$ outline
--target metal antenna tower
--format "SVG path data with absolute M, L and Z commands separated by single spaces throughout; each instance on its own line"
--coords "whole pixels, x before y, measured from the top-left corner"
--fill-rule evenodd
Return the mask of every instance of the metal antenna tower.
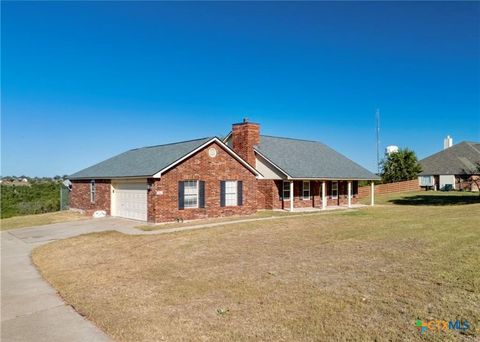
M 376 139 L 377 159 L 377 169 L 379 175 L 380 173 L 380 111 L 378 108 L 376 111 Z

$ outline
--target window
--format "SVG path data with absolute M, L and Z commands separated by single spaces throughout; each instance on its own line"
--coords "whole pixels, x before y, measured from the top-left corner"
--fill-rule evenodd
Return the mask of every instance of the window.
M 198 181 L 185 181 L 184 184 L 184 208 L 198 208 Z
M 286 181 L 284 181 L 283 184 L 283 199 L 289 199 L 290 197 L 290 182 Z
M 238 188 L 237 181 L 226 181 L 225 184 L 225 206 L 235 206 L 239 203 L 237 202 L 238 198 L 237 190 Z
M 338 197 L 338 181 L 334 181 L 333 183 L 332 181 L 331 194 L 331 198 L 333 199 L 337 199 Z
M 310 181 L 303 181 L 303 200 L 309 200 L 310 198 Z
M 420 186 L 433 186 L 433 176 L 421 176 L 420 180 Z
M 358 181 L 353 181 L 352 184 L 352 196 L 358 196 Z
M 90 199 L 91 203 L 95 203 L 96 199 L 96 187 L 95 180 L 91 180 L 90 185 Z

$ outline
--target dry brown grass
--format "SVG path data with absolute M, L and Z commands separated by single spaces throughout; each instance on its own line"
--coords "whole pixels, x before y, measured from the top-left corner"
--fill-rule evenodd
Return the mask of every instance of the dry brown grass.
M 152 231 L 170 228 L 177 228 L 190 227 L 201 226 L 209 224 L 221 223 L 228 222 L 253 219 L 274 217 L 295 216 L 318 214 L 319 212 L 296 212 L 291 213 L 287 211 L 269 210 L 261 210 L 256 213 L 251 215 L 233 216 L 216 218 L 189 220 L 182 222 L 173 222 L 156 224 L 140 225 L 134 228 L 139 229 L 145 231 Z
M 71 221 L 75 220 L 86 219 L 86 216 L 77 212 L 71 211 L 61 211 L 55 212 L 42 214 L 30 215 L 18 216 L 4 219 L 0 219 L 0 230 L 4 230 L 27 227 L 30 227 L 55 223 Z
M 459 206 L 437 207 L 390 206 L 324 215 L 300 216 L 296 218 L 237 224 L 217 228 L 163 235 L 129 236 L 114 232 L 86 235 L 45 245 L 33 251 L 33 260 L 44 276 L 75 309 L 94 322 L 117 341 L 231 340 L 302 341 L 357 340 L 472 340 L 479 337 L 480 275 L 480 204 Z M 467 319 L 472 326 L 465 335 L 450 331 L 436 335 L 430 332 L 421 337 L 414 324 L 416 319 Z

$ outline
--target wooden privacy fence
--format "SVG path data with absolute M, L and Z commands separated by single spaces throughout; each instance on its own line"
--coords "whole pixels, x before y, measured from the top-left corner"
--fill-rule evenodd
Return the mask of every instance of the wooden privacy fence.
M 379 195 L 393 193 L 412 191 L 416 191 L 421 190 L 418 179 L 413 179 L 413 180 L 391 183 L 375 185 L 375 195 Z M 370 185 L 367 186 L 359 187 L 358 192 L 358 197 L 360 198 L 369 197 L 371 189 Z

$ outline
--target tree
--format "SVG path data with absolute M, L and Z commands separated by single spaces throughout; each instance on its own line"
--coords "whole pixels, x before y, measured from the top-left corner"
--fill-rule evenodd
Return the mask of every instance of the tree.
M 474 169 L 472 170 L 467 170 L 465 169 L 462 171 L 466 174 L 470 174 L 469 179 L 468 177 L 468 182 L 472 191 L 473 187 L 474 189 L 473 185 L 475 184 L 480 196 L 480 162 L 479 160 L 476 164 Z
M 386 156 L 386 157 L 381 163 L 381 175 L 383 183 L 389 183 L 410 180 L 415 179 L 422 170 L 421 166 L 418 162 L 415 152 L 406 148 L 404 149 L 399 149 L 398 152 L 392 153 Z

